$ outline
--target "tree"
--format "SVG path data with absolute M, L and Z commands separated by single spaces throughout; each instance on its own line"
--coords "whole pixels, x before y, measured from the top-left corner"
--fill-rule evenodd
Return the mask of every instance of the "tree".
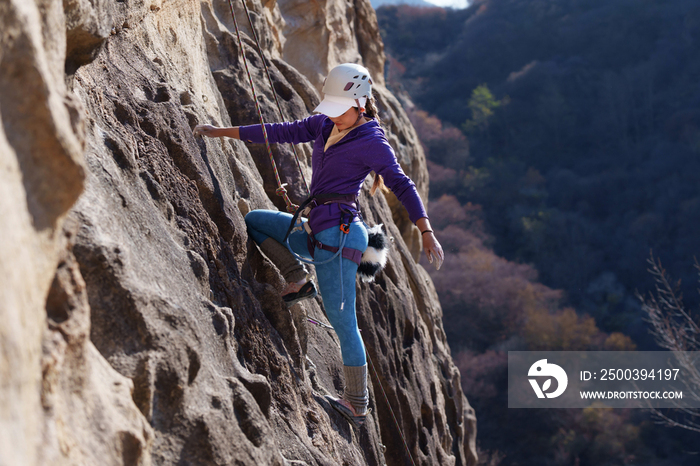
M 472 117 L 464 123 L 463 127 L 466 133 L 470 133 L 476 130 L 483 134 L 488 129 L 489 121 L 494 114 L 494 110 L 502 105 L 504 101 L 500 100 L 496 100 L 486 84 L 481 84 L 474 89 L 469 100 L 468 104 Z
M 651 256 L 648 261 L 650 265 L 649 271 L 654 278 L 655 284 L 655 293 L 651 293 L 646 298 L 638 293 L 638 297 L 642 303 L 642 308 L 646 313 L 651 327 L 651 331 L 659 346 L 674 352 L 700 351 L 700 326 L 697 321 L 697 317 L 692 315 L 686 308 L 679 290 L 680 282 L 673 285 L 666 271 L 660 261 Z M 666 425 L 685 429 L 696 432 L 700 432 L 700 409 L 681 409 L 673 414 L 652 407 L 651 412 Z M 686 387 L 691 391 L 690 397 L 697 399 L 700 395 L 700 373 L 693 361 L 680 357 L 676 360 L 687 381 Z M 695 267 L 700 271 L 700 264 L 696 261 Z

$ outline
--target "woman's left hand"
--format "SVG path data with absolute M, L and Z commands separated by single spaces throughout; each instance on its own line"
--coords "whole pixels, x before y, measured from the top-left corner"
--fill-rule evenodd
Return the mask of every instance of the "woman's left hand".
M 432 232 L 428 232 L 422 235 L 423 247 L 429 262 L 434 265 L 437 270 L 439 270 L 444 260 L 444 252 L 440 244 Z
M 197 125 L 193 130 L 194 137 L 199 136 L 216 137 L 215 135 L 218 128 L 214 126 L 206 124 L 201 125 Z

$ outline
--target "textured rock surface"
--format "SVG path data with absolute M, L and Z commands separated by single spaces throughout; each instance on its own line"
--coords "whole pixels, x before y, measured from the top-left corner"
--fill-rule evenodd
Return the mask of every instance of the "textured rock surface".
M 322 398 L 342 388 L 340 353 L 333 333 L 307 323 L 306 316 L 325 321 L 320 299 L 286 310 L 278 294 L 283 282 L 276 269 L 247 238 L 243 217 L 250 209 L 281 207 L 267 157 L 261 148 L 230 140 L 194 140 L 190 129 L 198 122 L 221 124 L 255 123 L 257 117 L 235 39 L 228 1 L 73 0 L 62 2 L 9 0 L 0 7 L 0 74 L 2 227 L 0 335 L 0 465 L 27 464 L 263 464 L 356 465 L 407 464 L 406 453 L 374 374 L 371 393 L 373 412 L 365 427 L 355 432 Z M 413 261 L 417 244 L 400 206 L 382 195 L 361 200 L 368 221 L 385 223 L 396 240 L 387 267 L 374 284 L 358 284 L 358 315 L 368 349 L 417 464 L 475 464 L 475 417 L 462 391 L 443 331 L 439 302 L 427 273 Z M 369 1 L 351 2 L 247 2 L 287 119 L 305 117 L 318 101 L 318 78 L 337 61 L 363 61 L 379 77 L 384 57 Z M 394 96 L 378 85 L 386 125 L 401 162 L 425 195 L 427 189 L 426 164 L 415 134 Z M 241 3 L 233 2 L 266 121 L 279 121 Z M 303 198 L 303 186 L 289 147 L 274 148 L 281 172 L 295 201 Z M 310 146 L 297 147 L 308 180 Z M 307 21 L 304 35 L 293 33 L 301 15 Z M 314 13 L 290 14 L 308 3 Z M 301 65 L 319 59 L 310 70 Z
M 0 464 L 35 464 L 38 460 L 35 450 L 42 431 L 41 382 L 41 347 L 46 318 L 45 298 L 55 272 L 59 250 L 56 238 L 59 234 L 63 215 L 78 196 L 82 187 L 82 139 L 77 122 L 75 101 L 66 90 L 63 78 L 62 12 L 55 12 L 50 2 L 36 4 L 19 0 L 11 0 L 0 3 L 0 112 L 2 123 L 0 132 L 0 252 L 0 421 Z M 55 33 L 56 41 L 49 40 Z

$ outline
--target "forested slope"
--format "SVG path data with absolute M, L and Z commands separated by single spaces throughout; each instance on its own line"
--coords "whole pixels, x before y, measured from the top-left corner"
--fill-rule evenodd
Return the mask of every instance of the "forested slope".
M 651 250 L 677 278 L 683 279 L 687 303 L 697 305 L 693 259 L 700 249 L 696 232 L 700 222 L 700 192 L 697 185 L 700 160 L 700 4 L 691 0 L 585 0 L 561 1 L 482 0 L 465 10 L 420 9 L 405 7 L 382 7 L 377 13 L 390 57 L 389 78 L 401 83 L 421 108 L 465 132 L 469 149 L 451 148 L 436 160 L 447 167 L 441 182 L 430 185 L 433 199 L 446 192 L 455 193 L 462 204 L 469 202 L 481 205 L 497 252 L 512 260 L 534 264 L 544 284 L 566 291 L 570 303 L 581 312 L 589 312 L 605 330 L 623 330 L 645 347 L 650 345 L 633 291 L 651 288 L 646 263 Z
M 377 12 L 387 53 L 387 82 L 410 109 L 408 113 L 424 146 L 430 172 L 430 216 L 437 235 L 447 251 L 444 274 L 431 273 L 441 300 L 447 332 L 468 398 L 480 416 L 478 446 L 483 465 L 695 465 L 696 434 L 659 426 L 645 411 L 589 408 L 582 410 L 519 410 L 507 408 L 507 350 L 615 350 L 656 349 L 635 293 L 653 288 L 646 261 L 652 251 L 682 284 L 689 309 L 697 310 L 698 298 L 693 258 L 700 249 L 697 234 L 700 194 L 697 186 L 700 145 L 700 60 L 700 5 L 687 0 L 657 1 L 572 1 L 484 0 L 465 10 L 396 6 L 380 8 Z

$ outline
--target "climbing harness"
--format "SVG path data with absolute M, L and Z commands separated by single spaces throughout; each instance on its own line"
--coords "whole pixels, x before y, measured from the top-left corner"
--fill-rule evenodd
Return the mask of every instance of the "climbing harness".
M 341 212 L 340 225 L 340 229 L 345 235 L 349 234 L 349 227 L 356 216 L 362 219 L 358 206 L 358 200 L 356 196 L 351 194 L 347 195 L 331 193 L 332 194 L 319 194 L 309 197 L 302 203 L 294 214 L 283 241 L 287 242 L 289 235 L 293 232 L 302 229 L 302 216 L 308 216 L 312 209 L 321 205 L 328 205 L 334 203 L 338 204 Z M 323 244 L 314 237 L 313 233 L 306 224 L 304 227 L 308 234 L 307 247 L 311 256 L 314 257 L 314 246 L 335 253 L 339 250 L 334 247 Z M 351 260 L 359 265 L 361 264 L 362 251 L 352 248 L 348 248 L 342 252 L 342 257 Z M 348 221 L 344 222 L 345 215 L 349 217 Z
M 358 201 L 355 195 L 327 194 L 320 194 L 311 197 L 304 201 L 294 215 L 284 239 L 284 242 L 291 254 L 304 263 L 321 264 L 331 261 L 340 255 L 343 258 L 350 260 L 358 265 L 357 273 L 363 282 L 367 283 L 373 281 L 376 275 L 383 269 L 387 262 L 389 245 L 393 239 L 388 238 L 382 229 L 382 224 L 369 227 L 364 221 L 358 207 Z M 340 225 L 341 236 L 338 247 L 326 245 L 316 239 L 308 223 L 302 223 L 301 216 L 308 216 L 312 209 L 321 205 L 327 205 L 333 203 L 337 203 L 341 212 Z M 315 247 L 335 254 L 325 262 L 310 261 L 302 257 L 292 250 L 289 240 L 289 235 L 295 231 L 303 229 L 308 233 L 307 246 L 310 256 L 314 257 Z M 356 216 L 365 226 L 368 236 L 368 247 L 363 251 L 345 246 L 345 241 Z M 344 309 L 344 302 L 342 274 L 342 259 L 339 264 L 340 272 L 341 294 L 342 298 L 340 310 Z M 347 214 L 348 220 L 343 220 Z
M 236 33 L 240 52 L 246 73 L 251 86 L 253 97 L 261 126 L 267 152 L 271 163 L 278 187 L 275 192 L 279 196 L 283 198 L 288 212 L 292 213 L 296 211 L 298 207 L 290 200 L 285 187 L 288 183 L 282 183 L 279 174 L 271 149 L 264 121 L 247 61 L 240 32 L 233 7 L 232 0 L 228 0 L 229 4 L 234 26 Z M 264 55 L 254 28 L 246 2 L 243 0 L 242 2 L 264 67 L 280 114 L 280 118 L 284 121 L 284 116 L 268 70 Z M 301 167 L 295 146 L 292 143 L 295 159 L 305 185 L 307 194 L 309 189 Z
M 351 260 L 360 266 L 363 251 L 344 246 L 350 230 L 350 226 L 356 216 L 362 217 L 357 206 L 357 198 L 353 195 L 331 194 L 319 194 L 306 199 L 296 211 L 285 236 L 284 241 L 289 251 L 299 260 L 305 263 L 319 265 L 327 263 L 339 256 Z M 320 262 L 303 258 L 294 251 L 289 243 L 289 235 L 294 231 L 301 229 L 302 222 L 301 217 L 304 213 L 308 214 L 316 206 L 338 203 L 341 213 L 340 224 L 339 228 L 340 234 L 339 247 L 330 246 L 322 243 L 316 239 L 310 228 L 305 229 L 308 233 L 307 242 L 307 248 L 313 260 L 315 248 L 326 250 L 334 254 L 328 259 Z M 340 311 L 344 310 L 345 301 L 343 279 L 343 261 L 339 260 L 340 294 L 341 298 Z M 346 215 L 350 218 L 344 221 Z M 351 208 L 349 209 L 343 206 L 345 205 Z

